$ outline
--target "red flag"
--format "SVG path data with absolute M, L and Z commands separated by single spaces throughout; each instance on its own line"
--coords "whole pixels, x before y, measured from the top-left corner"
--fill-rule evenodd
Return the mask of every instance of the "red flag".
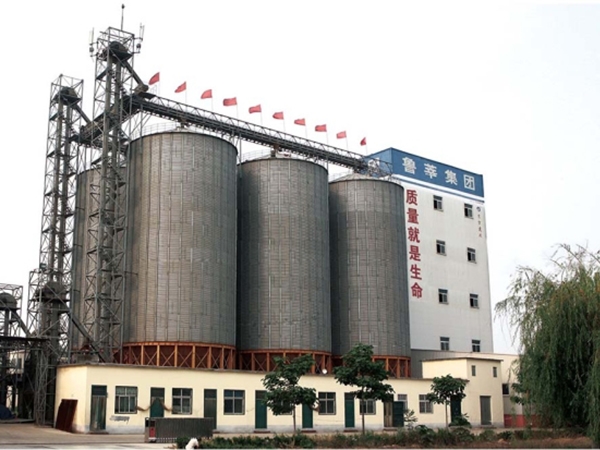
M 151 77 L 149 81 L 149 85 L 152 85 L 160 81 L 160 74 L 158 71 L 156 74 Z
M 306 125 L 306 122 L 304 118 L 300 119 L 298 119 L 294 120 L 294 124 L 304 126 Z
M 327 131 L 327 127 L 326 124 L 322 124 L 324 125 L 319 125 L 315 126 L 315 131 L 318 132 L 325 132 Z
M 175 93 L 180 93 L 186 90 L 187 87 L 186 82 L 183 82 L 175 91 Z
M 201 99 L 212 99 L 213 97 L 212 93 L 212 89 L 208 89 L 203 92 L 201 96 Z
M 223 100 L 223 105 L 226 106 L 236 106 L 237 104 L 237 98 L 235 97 L 231 98 L 227 98 Z
M 273 114 L 273 118 L 279 120 L 283 120 L 284 118 L 284 113 L 282 112 L 277 112 Z
M 363 146 L 367 145 L 366 137 L 365 137 L 360 141 L 360 145 Z
M 337 139 L 342 139 L 347 138 L 346 131 L 341 131 L 343 132 L 338 132 L 336 135 Z
M 262 109 L 260 103 L 259 105 L 253 106 L 249 108 L 249 112 L 250 114 L 255 113 L 262 113 Z

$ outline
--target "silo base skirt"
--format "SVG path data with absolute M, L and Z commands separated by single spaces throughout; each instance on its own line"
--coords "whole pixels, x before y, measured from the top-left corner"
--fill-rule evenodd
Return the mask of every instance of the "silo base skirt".
M 373 358 L 374 361 L 379 361 L 383 362 L 385 368 L 393 378 L 409 378 L 411 375 L 411 361 L 410 357 L 394 356 L 387 356 L 375 355 Z M 342 356 L 335 356 L 333 359 L 333 363 L 334 367 L 343 365 Z
M 331 373 L 332 369 L 332 358 L 331 353 L 306 350 L 295 350 L 278 349 L 274 350 L 247 350 L 238 352 L 238 369 L 245 370 L 265 372 L 269 372 L 275 368 L 274 357 L 285 357 L 292 359 L 307 354 L 311 354 L 316 363 L 312 368 L 311 373 L 315 374 L 326 373 Z
M 234 346 L 201 343 L 183 342 L 146 342 L 142 343 L 127 343 L 123 345 L 122 364 L 153 366 L 222 369 L 235 369 L 236 351 Z

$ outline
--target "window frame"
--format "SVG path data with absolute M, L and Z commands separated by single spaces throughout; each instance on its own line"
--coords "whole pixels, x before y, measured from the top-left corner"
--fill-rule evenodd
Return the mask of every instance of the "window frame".
M 172 404 L 171 413 L 175 415 L 191 415 L 193 410 L 193 388 L 177 388 L 173 387 L 171 392 L 172 396 Z M 184 400 L 189 399 L 189 412 L 184 411 Z M 177 407 L 176 405 L 176 400 L 180 401 Z M 180 391 L 177 395 L 176 391 Z
M 137 414 L 137 408 L 138 386 L 115 386 L 114 414 Z M 121 410 L 121 399 L 130 399 L 125 402 L 128 406 L 127 410 Z M 135 393 L 133 395 L 127 392 L 130 389 L 135 390 Z M 126 391 L 124 393 L 119 393 L 119 389 L 123 389 Z M 131 402 L 133 399 L 133 407 Z
M 223 394 L 223 415 L 245 415 L 245 390 L 233 389 L 224 389 Z M 229 404 L 231 410 L 229 413 L 227 410 Z M 239 408 L 235 407 L 239 404 Z
M 336 392 L 331 392 L 326 391 L 318 393 L 318 415 L 336 415 Z M 331 411 L 328 410 L 331 409 Z
M 376 400 L 372 399 L 367 399 L 363 400 L 359 400 L 359 414 L 363 415 L 363 409 L 365 410 L 364 413 L 366 415 L 375 415 L 376 413 Z
M 433 414 L 433 406 L 432 402 L 427 399 L 427 395 L 425 394 L 419 394 L 419 413 L 422 414 Z
M 493 378 L 497 378 L 498 376 L 498 370 L 497 366 L 493 366 L 492 369 L 492 374 Z
M 464 213 L 464 217 L 467 218 L 473 219 L 474 218 L 473 213 L 473 206 L 472 204 L 464 203 L 464 210 L 463 208 Z M 466 212 L 469 211 L 469 213 Z
M 443 211 L 443 198 L 442 196 L 434 195 L 433 198 L 433 206 L 434 210 L 439 211 Z
M 446 242 L 442 240 L 436 240 L 436 253 L 440 255 L 446 255 Z
M 477 263 L 476 250 L 476 249 L 468 247 L 467 248 L 467 261 L 473 263 Z
M 470 293 L 469 295 L 470 307 L 474 309 L 479 309 L 479 296 L 478 294 Z
M 475 353 L 481 353 L 481 340 L 479 339 L 472 339 L 472 352 Z
M 471 365 L 471 376 L 473 377 L 477 376 L 477 374 L 476 365 Z
M 408 394 L 397 394 L 397 401 L 405 402 L 404 403 L 404 410 L 405 412 L 408 411 Z
M 445 304 L 445 305 L 449 304 L 449 302 L 448 289 L 444 289 L 438 288 L 438 303 L 441 304 Z
M 442 336 L 440 338 L 440 351 L 450 351 L 450 337 Z M 446 348 L 443 347 L 448 347 Z
M 509 396 L 510 394 L 510 388 L 508 383 L 502 383 L 502 395 L 505 396 Z

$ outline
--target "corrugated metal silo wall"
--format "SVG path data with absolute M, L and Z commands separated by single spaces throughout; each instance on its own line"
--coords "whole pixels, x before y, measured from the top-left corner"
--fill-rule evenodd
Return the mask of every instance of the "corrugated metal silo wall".
M 404 218 L 403 187 L 394 183 L 370 179 L 353 179 L 330 183 L 331 262 L 333 354 L 342 355 L 359 342 L 373 345 L 375 355 L 410 356 L 410 342 L 406 245 Z
M 81 322 L 85 322 L 84 313 L 84 303 L 86 284 L 87 254 L 90 249 L 90 237 L 87 229 L 88 225 L 88 217 L 91 210 L 90 187 L 90 183 L 98 184 L 99 177 L 97 171 L 87 170 L 77 175 L 77 186 L 75 202 L 74 230 L 73 237 L 72 276 L 72 289 L 71 306 L 72 314 L 78 318 Z M 75 349 L 80 348 L 83 344 L 80 333 L 73 329 L 72 336 L 73 336 L 72 345 Z
M 236 148 L 228 142 L 213 136 L 184 132 L 173 132 L 150 135 L 134 142 L 130 168 L 129 223 L 128 245 L 131 250 L 129 263 L 130 271 L 126 294 L 131 303 L 125 321 L 124 342 L 195 342 L 235 345 L 237 211 L 237 184 Z
M 331 352 L 329 232 L 327 171 L 321 166 L 307 161 L 283 158 L 272 158 L 247 162 L 241 165 L 239 199 L 239 241 L 238 350 L 256 350 L 287 349 Z

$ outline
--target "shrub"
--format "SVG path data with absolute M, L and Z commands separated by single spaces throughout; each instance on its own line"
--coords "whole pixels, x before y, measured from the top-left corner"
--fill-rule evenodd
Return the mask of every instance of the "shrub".
M 483 431 L 477 436 L 477 440 L 481 442 L 488 442 L 492 441 L 497 440 L 497 436 L 495 432 L 491 429 L 487 429 Z
M 185 449 L 185 447 L 189 441 L 191 439 L 187 437 L 179 437 L 177 438 L 176 439 L 176 448 L 179 449 Z
M 506 441 L 514 439 L 514 433 L 511 431 L 507 431 L 502 431 L 499 433 L 497 435 L 498 438 Z
M 471 425 L 468 419 L 468 414 L 463 414 L 454 418 L 450 424 L 451 427 L 455 426 L 466 427 L 471 427 Z
M 458 444 L 472 442 L 475 440 L 475 436 L 468 428 L 462 427 L 457 427 L 453 429 L 452 430 L 452 434 L 455 435 Z

